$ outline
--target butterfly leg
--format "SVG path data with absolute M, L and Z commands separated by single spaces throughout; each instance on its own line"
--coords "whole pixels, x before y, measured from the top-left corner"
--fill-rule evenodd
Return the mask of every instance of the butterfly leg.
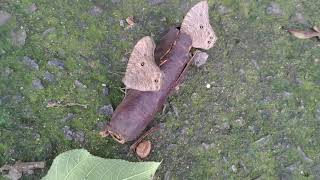
M 145 138 L 156 131 L 160 129 L 160 126 L 158 125 L 156 126 L 155 126 L 151 128 L 142 135 L 139 137 L 139 139 L 134 142 L 130 147 L 131 150 L 134 151 L 135 151 L 136 148 L 139 143 Z

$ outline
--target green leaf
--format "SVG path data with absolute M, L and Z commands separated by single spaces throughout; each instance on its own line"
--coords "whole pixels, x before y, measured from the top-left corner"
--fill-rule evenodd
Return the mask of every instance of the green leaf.
M 81 180 L 85 179 L 92 180 L 151 180 L 155 172 L 160 164 L 159 162 L 130 162 L 118 159 L 105 159 L 91 155 L 89 152 L 83 149 L 77 149 L 62 153 L 55 158 L 50 169 L 49 168 L 48 174 L 42 180 Z

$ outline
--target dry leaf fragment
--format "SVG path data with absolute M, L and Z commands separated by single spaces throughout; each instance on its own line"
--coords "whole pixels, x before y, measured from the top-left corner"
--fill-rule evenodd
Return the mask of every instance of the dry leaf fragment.
M 126 21 L 129 26 L 127 27 L 129 28 L 133 27 L 135 24 L 133 16 L 130 16 L 126 18 Z

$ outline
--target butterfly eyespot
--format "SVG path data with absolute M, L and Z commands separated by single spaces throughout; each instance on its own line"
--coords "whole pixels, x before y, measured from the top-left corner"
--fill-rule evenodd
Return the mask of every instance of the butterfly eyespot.
M 156 79 L 153 81 L 156 83 L 158 83 L 158 80 Z
M 200 25 L 200 29 L 203 29 L 203 27 L 204 26 Z
M 213 36 L 210 36 L 210 39 L 213 39 Z
M 212 41 L 208 41 L 208 44 L 212 43 L 210 42 Z
M 144 62 L 143 63 L 142 61 L 141 66 L 144 66 Z

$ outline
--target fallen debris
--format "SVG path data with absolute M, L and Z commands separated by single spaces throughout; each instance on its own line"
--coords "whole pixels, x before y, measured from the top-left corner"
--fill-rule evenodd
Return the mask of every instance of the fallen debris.
M 132 28 L 135 24 L 135 22 L 133 16 L 130 16 L 126 18 L 126 21 L 128 25 L 129 26 L 125 28 L 128 29 Z
M 136 153 L 139 158 L 143 159 L 145 158 L 150 154 L 151 150 L 151 143 L 148 139 L 147 141 L 144 141 L 140 143 L 139 144 L 136 149 Z
M 89 106 L 85 104 L 73 103 L 65 103 L 61 101 L 52 100 L 48 102 L 46 107 L 48 108 L 57 107 L 64 107 L 79 106 L 85 108 L 86 108 Z
M 34 169 L 41 169 L 45 167 L 45 162 L 42 161 L 38 162 L 22 162 L 18 161 L 13 165 L 5 165 L 0 168 L 0 173 L 7 173 L 4 175 L 3 176 L 12 180 L 17 180 L 21 178 L 23 173 L 27 173 L 32 174 Z

